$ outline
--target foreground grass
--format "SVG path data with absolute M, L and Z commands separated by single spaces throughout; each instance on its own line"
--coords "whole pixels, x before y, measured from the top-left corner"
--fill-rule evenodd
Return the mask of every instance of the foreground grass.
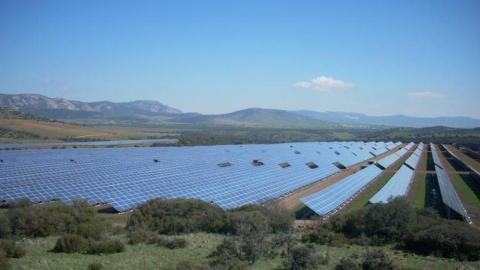
M 413 199 L 411 205 L 416 208 L 423 208 L 425 207 L 426 199 L 426 178 L 427 174 L 425 173 L 421 173 L 416 175 L 414 181 L 416 181 L 416 188 L 412 191 L 414 192 L 413 197 Z
M 33 269 L 40 270 L 71 269 L 86 269 L 90 263 L 101 263 L 105 269 L 175 269 L 177 262 L 183 260 L 189 260 L 195 263 L 208 263 L 207 257 L 224 236 L 213 234 L 198 233 L 182 236 L 188 240 L 188 246 L 184 249 L 171 250 L 153 245 L 140 244 L 135 246 L 128 246 L 125 252 L 117 254 L 105 255 L 92 255 L 57 253 L 50 252 L 56 241 L 56 237 L 40 238 L 19 243 L 27 249 L 27 255 L 20 259 L 9 259 L 12 269 Z M 480 262 L 461 262 L 439 258 L 418 256 L 397 250 L 392 246 L 369 248 L 374 249 L 381 249 L 386 251 L 394 262 L 395 266 L 401 269 L 480 269 Z M 339 262 L 341 258 L 345 258 L 355 253 L 361 253 L 365 251 L 365 247 L 350 245 L 342 247 L 333 247 L 318 245 L 317 249 L 320 254 L 329 256 L 328 264 L 319 269 L 333 269 Z M 261 270 L 266 269 L 285 269 L 283 265 L 284 259 L 279 256 L 275 259 L 258 261 L 252 268 Z

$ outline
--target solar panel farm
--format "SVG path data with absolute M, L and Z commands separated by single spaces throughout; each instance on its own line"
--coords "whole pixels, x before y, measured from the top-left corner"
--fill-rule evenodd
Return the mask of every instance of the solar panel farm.
M 480 215 L 476 161 L 451 145 L 427 143 L 376 141 L 297 142 L 273 144 L 250 144 L 195 146 L 169 146 L 174 140 L 118 141 L 121 144 L 166 143 L 161 147 L 111 147 L 115 142 L 86 142 L 78 145 L 92 144 L 99 148 L 77 148 L 74 143 L 58 144 L 42 143 L 23 144 L 25 150 L 5 150 L 13 144 L 0 145 L 0 165 L 1 175 L 0 198 L 5 209 L 0 218 L 7 218 L 12 225 L 18 220 L 14 213 L 23 207 L 49 212 L 63 205 L 69 209 L 84 208 L 94 212 L 95 219 L 102 220 L 110 229 L 104 229 L 123 247 L 116 252 L 125 252 L 127 259 L 116 262 L 114 255 L 96 256 L 94 251 L 76 250 L 54 252 L 48 255 L 39 251 L 45 259 L 37 269 L 47 269 L 53 267 L 53 260 L 61 258 L 60 268 L 70 268 L 69 263 L 88 266 L 96 263 L 108 268 L 122 267 L 167 269 L 185 264 L 194 267 L 212 267 L 217 269 L 236 262 L 235 267 L 253 267 L 260 269 L 281 268 L 290 261 L 279 255 L 267 255 L 258 251 L 257 258 L 252 261 L 241 251 L 237 257 L 222 261 L 217 253 L 202 255 L 191 255 L 197 250 L 208 252 L 225 244 L 222 239 L 227 225 L 214 229 L 201 229 L 178 224 L 192 222 L 195 211 L 214 211 L 194 207 L 191 213 L 183 212 L 190 201 L 226 214 L 227 224 L 244 218 L 256 223 L 261 221 L 245 216 L 235 216 L 241 213 L 263 213 L 267 215 L 282 215 L 293 225 L 281 233 L 315 245 L 317 265 L 326 268 L 335 267 L 349 260 L 360 263 L 355 254 L 362 254 L 365 245 L 375 252 L 387 252 L 391 258 L 388 263 L 393 267 L 407 266 L 413 268 L 432 267 L 445 268 L 458 266 L 462 262 L 437 260 L 431 261 L 430 252 L 417 247 L 424 243 L 414 237 L 415 231 L 381 234 L 380 227 L 397 226 L 389 223 L 380 225 L 373 215 L 384 212 L 380 219 L 402 220 L 424 233 L 427 228 L 416 220 L 428 219 L 427 226 L 459 226 L 460 230 L 472 230 L 476 233 Z M 167 246 L 159 249 L 172 260 L 151 260 L 141 267 L 133 258 L 153 251 L 151 236 L 155 232 L 187 242 L 188 247 L 177 250 L 166 247 L 175 240 L 167 240 Z M 346 224 L 355 220 L 356 213 L 361 213 L 376 221 L 373 231 L 362 232 L 368 244 L 359 244 L 357 233 L 351 231 Z M 41 245 L 60 251 L 65 236 L 58 237 L 54 232 L 30 233 L 48 236 L 27 244 L 16 245 L 42 250 Z M 159 229 L 158 225 L 175 212 L 181 215 L 172 229 Z M 270 219 L 264 244 L 268 247 L 279 232 L 271 234 L 276 222 Z M 33 254 L 24 258 L 10 259 L 12 265 L 39 263 Z M 473 261 L 462 265 L 473 269 L 479 267 L 475 254 L 469 251 L 466 260 Z M 14 228 L 0 230 L 7 239 L 9 234 L 30 235 Z M 72 253 L 84 253 L 81 261 L 68 262 Z M 437 253 L 439 257 L 457 257 L 455 253 Z M 401 243 L 401 251 L 396 251 L 392 243 Z M 200 247 L 205 241 L 213 243 L 210 248 Z M 335 238 L 317 238 L 327 232 Z M 398 206 L 405 212 L 392 217 L 392 212 L 399 211 Z M 113 232 L 126 227 L 127 234 Z M 471 245 L 476 241 L 474 237 L 464 245 Z M 152 213 L 166 207 L 160 215 Z M 195 256 L 197 263 L 191 262 L 189 256 Z M 242 244 L 242 236 L 233 236 Z M 22 149 L 22 144 L 16 144 L 15 149 Z M 155 227 L 148 222 L 156 220 Z M 128 242 L 126 251 L 123 242 Z M 115 252 L 100 251 L 105 254 Z

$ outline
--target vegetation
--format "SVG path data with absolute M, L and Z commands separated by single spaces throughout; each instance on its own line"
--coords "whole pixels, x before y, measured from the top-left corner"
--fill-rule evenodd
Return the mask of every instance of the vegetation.
M 115 235 L 113 228 L 82 200 L 70 207 L 58 203 L 32 205 L 25 201 L 18 201 L 4 214 L 0 215 L 1 225 L 4 237 L 13 239 L 0 241 L 0 263 L 13 268 L 21 267 L 40 269 L 62 268 L 109 269 L 125 267 L 135 269 L 264 269 L 397 269 L 402 267 L 443 269 L 461 265 L 454 260 L 469 261 L 464 265 L 480 266 L 480 232 L 465 223 L 441 219 L 432 209 L 416 209 L 409 206 L 404 199 L 400 198 L 385 204 L 372 204 L 360 210 L 334 215 L 330 221 L 321 222 L 306 231 L 294 231 L 291 214 L 280 209 L 249 205 L 226 211 L 208 203 L 195 200 L 153 200 L 141 206 L 130 215 L 123 218 L 127 220 L 127 234 Z M 34 225 L 13 227 L 22 220 L 33 221 Z M 433 259 L 423 259 L 425 255 L 455 259 L 451 261 Z M 15 242 L 20 238 L 28 237 L 34 240 Z M 172 226 L 190 219 L 185 225 Z M 50 216 L 52 220 L 39 218 L 43 216 Z M 406 252 L 417 254 L 408 256 Z

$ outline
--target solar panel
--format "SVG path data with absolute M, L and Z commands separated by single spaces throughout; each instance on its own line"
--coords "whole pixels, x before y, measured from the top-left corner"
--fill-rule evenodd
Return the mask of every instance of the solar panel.
M 418 156 L 416 153 L 419 149 L 417 148 L 414 152 L 405 162 L 406 165 L 413 170 L 415 170 L 417 166 L 420 159 L 420 153 Z
M 471 220 L 463 206 L 453 186 L 447 173 L 439 166 L 435 166 L 435 169 L 437 177 L 441 195 L 443 203 L 450 208 L 450 209 L 447 208 L 447 215 L 451 215 L 450 210 L 451 209 L 454 211 L 465 219 L 469 223 L 471 223 Z
M 377 192 L 370 200 L 371 203 L 387 203 L 389 199 L 401 196 L 405 196 L 408 191 L 411 182 L 413 178 L 413 170 L 403 165 L 392 177 L 385 185 L 382 189 Z
M 339 162 L 347 167 L 372 158 L 373 146 L 384 147 L 384 143 L 344 142 L 316 142 L 310 143 L 198 146 L 184 147 L 56 149 L 13 151 L 0 151 L 0 158 L 5 161 L 0 164 L 0 200 L 10 201 L 20 198 L 28 198 L 34 202 L 39 202 L 58 199 L 68 204 L 75 198 L 86 198 L 91 204 L 109 203 L 119 211 L 125 211 L 154 198 L 196 198 L 206 201 L 211 201 L 226 209 L 249 203 L 260 203 L 280 197 L 336 174 L 340 171 L 333 163 Z M 252 160 L 261 160 L 263 166 L 253 166 Z M 314 163 L 317 168 L 308 167 L 308 163 Z M 287 167 L 278 166 L 282 163 L 289 163 Z M 230 166 L 218 166 L 227 162 Z
M 373 165 L 367 167 L 318 192 L 300 199 L 303 203 L 316 213 L 321 216 L 327 215 L 333 212 L 347 202 L 351 198 L 382 173 L 382 170 Z
M 384 169 L 388 168 L 390 166 L 396 162 L 398 160 L 405 154 L 408 152 L 403 148 L 394 153 L 377 161 L 377 164 L 381 166 Z
M 444 168 L 437 151 L 434 144 L 432 143 L 430 143 L 430 145 L 431 153 L 433 158 L 433 162 L 442 169 Z

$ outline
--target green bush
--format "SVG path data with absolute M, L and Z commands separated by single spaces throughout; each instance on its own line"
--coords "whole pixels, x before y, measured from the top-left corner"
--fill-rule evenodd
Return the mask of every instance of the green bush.
M 103 265 L 100 263 L 92 263 L 88 266 L 88 270 L 99 270 L 103 269 Z
M 145 229 L 162 234 L 172 235 L 179 234 L 197 232 L 219 232 L 225 222 L 225 214 L 222 209 L 215 205 L 200 200 L 184 199 L 165 200 L 159 199 L 151 200 L 135 209 L 127 223 L 127 228 L 130 232 Z
M 11 204 L 11 208 L 7 213 L 8 222 L 5 220 L 0 220 L 0 231 L 5 231 L 8 224 L 9 223 L 11 233 L 16 237 L 44 237 L 53 235 L 76 234 L 83 236 L 86 238 L 100 239 L 100 235 L 111 230 L 111 225 L 107 223 L 102 219 L 95 215 L 93 207 L 83 200 L 74 201 L 74 206 L 68 206 L 58 202 L 53 202 L 40 205 L 33 205 L 28 201 L 22 199 Z
M 91 242 L 87 252 L 89 254 L 99 255 L 100 254 L 107 254 L 120 253 L 125 251 L 125 245 L 119 240 L 112 240 L 114 241 L 95 242 Z
M 10 222 L 9 218 L 5 215 L 0 215 L 0 239 L 9 237 L 11 235 L 12 231 Z
M 4 250 L 6 253 L 8 258 L 20 258 L 24 256 L 25 256 L 26 252 L 24 248 L 20 246 L 17 245 L 15 241 L 9 240 L 0 240 L 0 248 Z
M 228 211 L 229 213 L 246 212 L 258 212 L 266 218 L 268 224 L 269 232 L 275 233 L 280 232 L 285 232 L 291 230 L 293 227 L 294 219 L 292 215 L 287 211 L 283 209 L 277 208 L 278 209 L 270 208 L 259 205 L 248 204 Z
M 419 229 L 414 232 L 407 238 L 406 243 L 407 248 L 425 255 L 432 255 L 440 257 L 453 258 L 460 260 L 466 260 L 473 261 L 480 260 L 480 231 L 462 222 L 456 221 L 442 221 L 442 223 L 432 226 L 433 227 Z
M 363 269 L 366 270 L 394 270 L 393 261 L 389 258 L 387 253 L 381 250 L 367 250 L 367 251 L 364 255 L 364 260 L 362 264 Z
M 0 270 L 6 270 L 11 268 L 10 264 L 8 260 L 7 254 L 1 247 L 0 249 Z
M 185 239 L 181 238 L 176 238 L 171 240 L 166 244 L 166 246 L 167 248 L 172 249 L 178 249 L 185 248 L 187 244 L 187 241 Z
M 88 248 L 88 244 L 87 240 L 80 236 L 71 234 L 68 234 L 59 238 L 58 238 L 55 246 L 53 250 L 54 252 L 75 253 L 80 253 L 85 252 Z
M 328 263 L 329 259 L 328 256 L 320 257 L 314 245 L 308 245 L 306 246 L 297 246 L 292 248 L 290 252 L 290 256 L 288 262 L 288 268 L 293 270 L 308 269 L 318 269 L 320 265 L 324 265 Z
M 209 267 L 204 265 L 198 264 L 196 264 L 189 260 L 180 260 L 176 265 L 175 269 L 178 270 L 206 270 L 210 269 Z

